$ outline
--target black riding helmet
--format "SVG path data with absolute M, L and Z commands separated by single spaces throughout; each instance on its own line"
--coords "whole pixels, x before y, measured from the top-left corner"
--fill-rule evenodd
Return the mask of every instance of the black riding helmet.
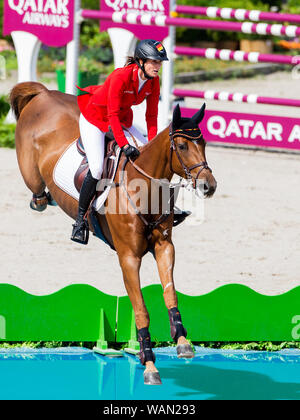
M 154 77 L 149 76 L 145 71 L 144 65 L 147 59 L 157 60 L 162 61 L 168 61 L 167 53 L 164 47 L 161 42 L 154 40 L 150 39 L 146 39 L 139 42 L 135 48 L 134 57 L 135 61 L 142 70 L 146 78 L 151 79 Z M 143 64 L 140 66 L 139 59 L 143 59 Z

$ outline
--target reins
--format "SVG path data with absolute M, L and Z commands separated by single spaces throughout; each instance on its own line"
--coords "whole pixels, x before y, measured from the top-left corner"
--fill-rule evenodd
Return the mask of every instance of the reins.
M 159 218 L 152 222 L 148 222 L 132 200 L 128 192 L 124 183 L 124 174 L 126 166 L 128 162 L 134 163 L 128 158 L 124 160 L 123 166 L 121 172 L 121 180 L 119 184 L 122 187 L 126 194 L 128 201 L 131 205 L 138 217 L 139 217 L 146 227 L 147 235 L 147 239 L 150 240 L 152 236 L 152 231 L 158 227 L 162 223 L 168 219 L 174 208 L 175 201 L 174 200 L 175 187 L 173 186 L 171 187 L 170 200 L 169 199 L 170 205 L 170 212 L 167 212 L 160 215 Z M 152 180 L 161 181 L 152 177 L 145 173 L 144 173 L 146 177 Z M 141 170 L 141 173 L 145 172 Z
M 167 220 L 170 215 L 174 210 L 174 193 L 176 187 L 183 187 L 182 180 L 182 176 L 180 182 L 173 184 L 167 181 L 155 178 L 148 174 L 133 161 L 127 158 L 124 162 L 121 173 L 123 174 L 119 185 L 123 187 L 129 202 L 141 220 L 145 225 L 147 229 L 147 239 L 149 240 L 152 235 L 152 231 L 162 223 Z M 152 181 L 157 182 L 162 185 L 167 185 L 171 191 L 170 196 L 170 212 L 161 214 L 159 218 L 152 222 L 148 222 L 141 212 L 138 209 L 132 200 L 124 184 L 124 171 L 128 162 L 141 174 Z M 193 129 L 181 130 L 179 129 L 172 133 L 172 123 L 169 127 L 170 151 L 170 168 L 171 172 L 175 173 L 172 166 L 173 151 L 175 152 L 179 162 L 188 180 L 192 180 L 194 189 L 197 189 L 197 181 L 199 176 L 204 169 L 207 169 L 212 172 L 206 161 L 201 161 L 200 163 L 187 167 L 184 163 L 178 151 L 174 138 L 177 137 L 182 137 L 192 141 L 199 140 L 203 137 L 201 133 L 198 137 L 190 136 L 185 132 Z M 195 178 L 191 173 L 191 169 L 200 168 Z M 135 144 L 137 144 L 133 136 L 131 135 Z

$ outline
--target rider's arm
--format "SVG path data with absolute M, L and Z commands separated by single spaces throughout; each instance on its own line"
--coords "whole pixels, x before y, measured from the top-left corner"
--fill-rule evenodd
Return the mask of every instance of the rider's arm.
M 157 77 L 153 79 L 152 91 L 151 93 L 147 98 L 146 123 L 147 123 L 148 139 L 150 141 L 156 136 L 157 132 L 158 107 L 160 91 L 159 78 Z
M 125 136 L 121 125 L 119 116 L 120 114 L 122 99 L 125 83 L 123 79 L 119 77 L 115 77 L 111 82 L 109 87 L 107 101 L 107 108 L 109 123 L 113 132 L 115 139 L 120 147 L 125 146 L 123 145 L 129 144 Z

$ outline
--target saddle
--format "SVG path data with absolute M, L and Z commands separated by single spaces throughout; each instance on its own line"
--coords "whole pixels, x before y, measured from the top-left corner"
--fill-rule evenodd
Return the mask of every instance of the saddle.
M 105 154 L 103 166 L 103 171 L 101 179 L 110 180 L 112 179 L 114 172 L 116 160 L 116 155 L 119 147 L 117 144 L 111 131 L 108 131 L 105 136 Z M 79 154 L 83 156 L 83 158 L 74 176 L 74 185 L 79 193 L 85 177 L 89 169 L 88 163 L 81 137 L 80 136 L 77 140 L 76 144 Z M 100 184 L 100 190 L 97 189 L 96 197 L 100 196 L 107 186 L 104 182 L 101 190 L 101 181 Z

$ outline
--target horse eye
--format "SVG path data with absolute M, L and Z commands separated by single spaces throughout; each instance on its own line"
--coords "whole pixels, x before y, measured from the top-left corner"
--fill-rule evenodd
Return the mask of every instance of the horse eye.
M 187 150 L 187 148 L 188 148 L 186 143 L 182 143 L 178 145 L 179 149 L 182 150 Z

